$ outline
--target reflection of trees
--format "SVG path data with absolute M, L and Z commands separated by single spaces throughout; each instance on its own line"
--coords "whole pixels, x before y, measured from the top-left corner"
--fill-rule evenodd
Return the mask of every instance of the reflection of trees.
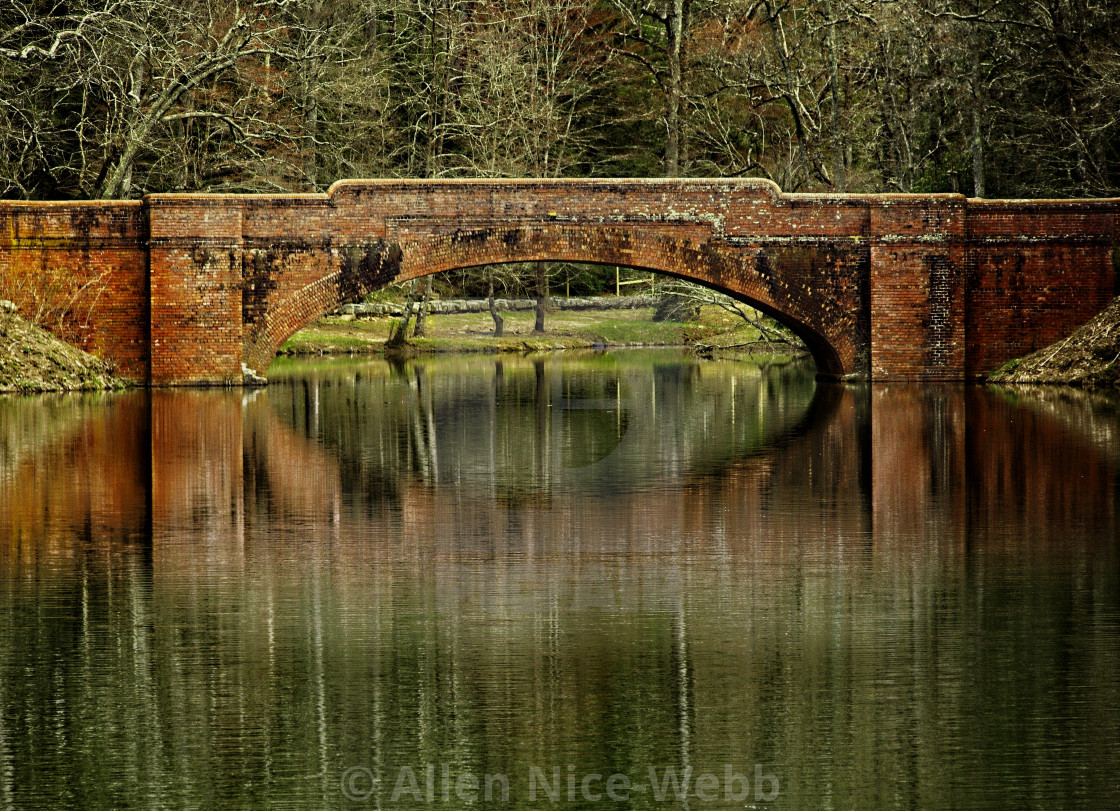
M 682 549 L 723 549 L 769 534 L 788 535 L 792 530 L 769 525 L 774 519 L 805 528 L 818 519 L 798 509 L 796 493 L 807 491 L 831 504 L 834 515 L 855 516 L 856 526 L 842 534 L 860 534 L 866 497 L 860 431 L 851 429 L 858 399 L 829 388 L 805 411 L 806 396 L 795 395 L 798 384 L 812 392 L 811 376 L 782 380 L 789 370 L 772 369 L 767 375 L 726 364 L 726 376 L 694 362 L 675 367 L 665 356 L 633 369 L 609 357 L 593 357 L 562 365 L 541 360 L 475 359 L 388 371 L 381 365 L 338 379 L 328 374 L 289 390 L 275 385 L 269 392 L 269 410 L 279 416 L 278 430 L 291 419 L 297 436 L 307 435 L 308 403 L 317 402 L 315 444 L 334 445 L 343 496 L 342 533 L 370 535 L 371 520 L 389 525 L 363 553 L 384 561 L 548 558 L 555 554 L 666 554 Z M 596 461 L 577 467 L 571 464 L 576 452 Z M 835 418 L 839 397 L 844 399 L 843 418 Z M 313 397 L 302 390 L 304 384 L 318 387 Z M 386 470 L 393 459 L 403 470 Z

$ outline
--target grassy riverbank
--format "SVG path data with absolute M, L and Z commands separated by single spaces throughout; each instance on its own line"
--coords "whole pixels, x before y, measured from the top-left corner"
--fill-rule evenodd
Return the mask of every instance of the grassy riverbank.
M 531 312 L 505 312 L 505 336 L 493 338 L 493 322 L 488 313 L 475 313 L 429 316 L 426 323 L 426 337 L 409 340 L 409 351 L 419 353 L 456 352 L 518 352 L 584 348 L 599 346 L 675 346 L 699 344 L 715 347 L 749 344 L 759 339 L 758 332 L 738 318 L 717 307 L 705 306 L 697 322 L 652 322 L 652 309 L 601 311 L 558 311 L 549 313 L 544 335 L 533 334 L 535 313 Z M 295 355 L 335 354 L 372 354 L 382 352 L 394 318 L 354 319 L 326 317 L 292 337 L 280 350 L 280 354 Z
M 0 393 L 64 392 L 69 391 L 116 389 L 126 388 L 126 382 L 115 376 L 109 364 L 59 340 L 47 332 L 10 313 L 1 313 L 0 318 Z

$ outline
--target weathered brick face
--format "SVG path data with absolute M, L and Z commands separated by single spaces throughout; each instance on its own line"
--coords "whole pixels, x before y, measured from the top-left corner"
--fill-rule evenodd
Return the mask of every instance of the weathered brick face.
M 0 203 L 0 299 L 13 298 L 28 300 L 20 294 L 36 289 L 60 302 L 67 309 L 63 319 L 50 318 L 43 324 L 67 341 L 91 353 L 114 361 L 122 375 L 138 380 L 147 380 L 149 360 L 149 303 L 147 233 L 147 208 L 140 202 L 19 203 Z
M 966 207 L 964 199 L 956 195 L 922 196 L 883 195 L 869 201 L 872 242 L 870 300 L 872 319 L 871 375 L 873 379 L 943 381 L 962 379 L 966 352 L 965 301 L 965 257 L 964 230 Z
M 1115 258 L 1120 240 L 1120 202 L 1113 200 L 1092 201 L 970 201 L 967 231 L 970 257 L 966 306 L 968 315 L 968 342 L 966 374 L 977 377 L 1010 360 L 1055 342 L 1098 313 L 1120 290 Z
M 239 384 L 242 380 L 242 214 L 240 206 L 228 204 L 224 198 L 183 195 L 162 195 L 148 199 L 150 229 L 151 341 L 150 382 L 154 385 Z
M 485 263 L 560 260 L 626 265 L 695 280 L 746 300 L 791 326 L 808 342 L 823 376 L 869 376 L 878 380 L 952 381 L 983 374 L 1001 363 L 1067 333 L 1104 307 L 1117 288 L 1114 255 L 1120 208 L 1118 201 L 973 201 L 957 195 L 782 195 L 773 184 L 756 180 L 342 181 L 324 195 L 153 195 L 138 203 L 0 204 L 0 272 L 63 265 L 79 277 L 106 282 L 80 333 L 62 330 L 63 336 L 116 360 L 126 375 L 156 385 L 237 384 L 245 366 L 263 374 L 286 337 L 330 309 L 393 282 Z

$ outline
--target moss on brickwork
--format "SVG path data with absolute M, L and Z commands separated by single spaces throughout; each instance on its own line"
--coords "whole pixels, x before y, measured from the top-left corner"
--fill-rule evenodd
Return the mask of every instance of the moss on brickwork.
M 0 313 L 0 392 L 14 392 L 23 393 L 57 391 L 99 390 L 124 388 L 127 384 L 115 375 L 109 364 L 62 341 L 11 313 Z

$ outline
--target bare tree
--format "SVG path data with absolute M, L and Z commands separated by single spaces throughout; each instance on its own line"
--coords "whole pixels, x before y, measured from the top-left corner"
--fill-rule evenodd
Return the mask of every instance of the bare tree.
M 688 163 L 683 108 L 686 102 L 687 65 L 688 59 L 687 42 L 691 24 L 692 0 L 613 0 L 614 7 L 621 16 L 619 31 L 619 53 L 643 66 L 656 84 L 663 98 L 662 122 L 665 130 L 664 175 L 670 177 L 678 176 Z
M 446 111 L 446 172 L 464 176 L 503 177 L 559 177 L 571 173 L 584 159 L 591 140 L 582 125 L 581 111 L 594 89 L 603 58 L 586 37 L 595 8 L 591 0 L 517 0 L 500 8 L 478 7 L 463 22 L 470 46 L 462 52 L 454 84 L 455 104 Z
M 518 0 L 503 7 L 501 13 L 479 9 L 467 20 L 471 44 L 456 79 L 456 104 L 448 110 L 446 143 L 458 146 L 458 152 L 445 154 L 449 171 L 470 176 L 508 176 L 555 177 L 567 174 L 582 162 L 591 140 L 581 126 L 581 110 L 591 93 L 605 57 L 590 47 L 586 37 L 595 7 L 591 0 Z M 548 263 L 538 262 L 531 268 L 537 299 L 535 332 L 544 332 L 548 302 Z M 525 268 L 510 267 L 505 273 L 521 273 Z M 520 279 L 510 279 L 509 286 L 521 287 Z M 495 316 L 495 333 L 503 328 Z
M 105 198 L 128 196 L 138 155 L 149 146 L 157 128 L 176 120 L 213 119 L 224 121 L 237 136 L 245 133 L 239 122 L 223 110 L 188 102 L 205 99 L 198 91 L 208 82 L 225 74 L 242 60 L 272 54 L 281 48 L 279 37 L 287 32 L 288 18 L 276 12 L 276 4 L 267 0 L 235 5 L 210 3 L 167 5 L 147 0 L 131 0 L 131 7 L 102 27 L 93 46 L 98 55 L 90 71 L 90 85 L 104 94 L 102 101 L 108 108 L 100 138 L 92 140 L 101 167 L 95 184 L 95 196 Z
M 345 176 L 488 177 L 654 174 L 754 175 L 771 178 L 787 190 L 944 191 L 964 185 L 971 194 L 1014 196 L 1115 194 L 1120 145 L 1120 5 L 1110 0 L 514 0 L 501 4 L 472 0 L 7 0 L 0 4 L 0 196 L 25 198 L 128 197 L 169 190 L 276 191 L 320 189 Z
M 432 278 L 429 274 L 422 281 L 422 294 L 417 309 L 415 327 L 413 333 L 413 337 L 425 337 L 426 333 L 426 323 L 433 291 Z
M 488 286 L 488 308 L 494 324 L 494 330 L 493 335 L 496 339 L 504 336 L 504 320 L 500 313 L 495 301 L 495 275 L 493 267 L 487 267 L 486 271 Z
M 377 37 L 369 35 L 370 0 L 352 0 L 331 6 L 312 0 L 237 0 L 231 4 L 210 0 L 118 0 L 109 4 L 76 0 L 64 16 L 36 15 L 34 6 L 22 4 L 0 11 L 0 85 L 19 89 L 17 96 L 0 92 L 0 134 L 8 159 L 0 158 L 0 178 L 28 196 L 126 197 L 152 190 L 180 189 L 285 190 L 320 186 L 323 163 L 332 176 L 343 166 L 364 167 L 378 164 L 364 147 L 356 156 L 354 146 L 368 139 L 384 103 L 384 69 L 377 57 Z
M 695 308 L 698 312 L 700 306 L 707 305 L 715 306 L 739 318 L 747 325 L 756 330 L 762 342 L 769 343 L 777 342 L 794 346 L 802 346 L 800 339 L 785 327 L 751 307 L 727 295 L 702 286 L 679 280 L 673 280 L 663 286 L 661 292 L 662 298 L 676 303 L 677 311 L 681 310 L 682 303 Z

